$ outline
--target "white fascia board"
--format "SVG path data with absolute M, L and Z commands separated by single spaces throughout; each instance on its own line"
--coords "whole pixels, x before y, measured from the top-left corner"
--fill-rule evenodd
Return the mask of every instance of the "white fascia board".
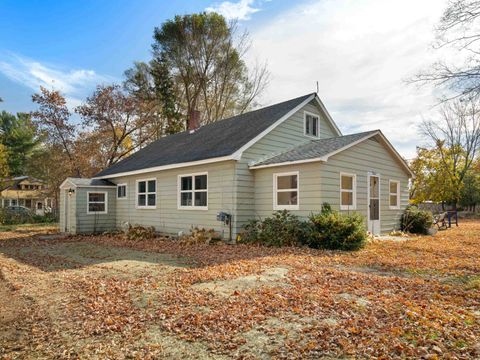
M 59 188 L 61 189 L 65 189 L 68 182 L 70 185 L 70 187 L 75 187 L 76 189 L 77 185 L 76 185 L 70 181 L 70 178 L 66 178 L 62 183 Z
M 318 158 L 306 159 L 302 160 L 290 161 L 286 162 L 269 164 L 263 165 L 257 165 L 249 166 L 249 169 L 253 170 L 258 169 L 274 167 L 284 166 L 301 164 L 315 162 L 324 162 L 326 161 L 325 157 L 320 157 Z
M 137 170 L 118 173 L 96 177 L 93 177 L 93 179 L 109 179 L 121 177 L 126 176 L 135 175 L 153 172 L 166 170 L 178 168 L 187 167 L 206 164 L 231 160 L 237 160 L 231 155 L 227 156 L 219 157 L 209 159 L 180 163 L 166 165 L 148 168 Z

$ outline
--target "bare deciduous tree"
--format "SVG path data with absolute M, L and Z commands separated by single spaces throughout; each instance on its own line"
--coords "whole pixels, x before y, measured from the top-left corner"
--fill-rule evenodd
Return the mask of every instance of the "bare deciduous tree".
M 103 155 L 104 161 L 102 168 L 107 167 L 117 162 L 127 156 L 149 139 L 145 137 L 136 137 L 136 133 L 145 125 L 146 118 L 138 115 L 138 108 L 137 103 L 134 98 L 123 92 L 119 85 L 110 85 L 108 86 L 98 86 L 93 95 L 87 98 L 86 103 L 78 107 L 74 110 L 83 117 L 83 124 L 87 127 L 92 127 L 92 132 L 89 136 L 91 143 L 95 145 L 96 151 L 100 151 Z
M 480 96 L 480 1 L 476 0 L 456 0 L 450 2 L 447 8 L 442 15 L 440 22 L 436 29 L 436 41 L 434 45 L 435 48 L 451 47 L 455 49 L 459 52 L 459 58 L 464 58 L 463 64 L 459 65 L 444 61 L 439 61 L 435 63 L 428 69 L 416 75 L 411 81 L 422 84 L 427 83 L 432 83 L 436 86 L 441 87 L 445 87 L 453 91 L 454 95 L 447 97 L 449 98 L 467 96 Z

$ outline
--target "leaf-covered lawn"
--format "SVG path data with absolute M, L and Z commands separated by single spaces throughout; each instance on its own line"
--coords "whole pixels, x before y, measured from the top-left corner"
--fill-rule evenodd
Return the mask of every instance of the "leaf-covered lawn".
M 118 237 L 101 236 L 39 239 L 32 231 L 27 235 L 13 231 L 0 233 L 0 357 L 13 358 L 243 358 L 466 358 L 480 358 L 480 222 L 465 222 L 458 227 L 438 233 L 435 237 L 424 237 L 402 241 L 378 241 L 355 253 L 332 252 L 290 248 L 276 249 L 241 245 L 183 245 L 177 242 L 159 239 L 134 243 Z

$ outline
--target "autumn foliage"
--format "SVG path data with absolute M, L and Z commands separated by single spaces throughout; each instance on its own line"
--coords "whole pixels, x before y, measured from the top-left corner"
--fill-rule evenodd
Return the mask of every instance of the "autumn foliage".
M 121 236 L 82 236 L 45 240 L 13 232 L 0 234 L 0 262 L 3 276 L 0 280 L 1 299 L 15 305 L 16 315 L 0 327 L 0 356 L 27 358 L 194 358 L 221 357 L 250 359 L 257 358 L 430 358 L 478 358 L 480 354 L 480 301 L 479 280 L 480 222 L 469 222 L 431 237 L 426 236 L 399 241 L 372 241 L 363 249 L 352 253 L 301 248 L 275 248 L 250 245 L 192 244 L 158 238 L 143 241 L 129 240 Z

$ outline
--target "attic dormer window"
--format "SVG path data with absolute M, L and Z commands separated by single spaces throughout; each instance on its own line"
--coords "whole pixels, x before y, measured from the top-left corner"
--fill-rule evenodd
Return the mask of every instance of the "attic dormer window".
M 319 137 L 319 119 L 318 115 L 317 115 L 310 113 L 305 112 L 304 121 L 304 134 L 307 136 L 315 137 Z

